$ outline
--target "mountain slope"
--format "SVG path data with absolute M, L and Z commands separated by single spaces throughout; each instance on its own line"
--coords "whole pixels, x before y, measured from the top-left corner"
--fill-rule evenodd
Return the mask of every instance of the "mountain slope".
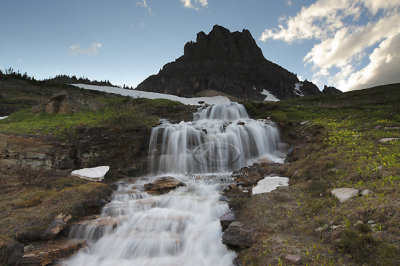
M 144 80 L 136 89 L 179 95 L 180 96 L 191 97 L 205 90 L 216 90 L 240 99 L 257 100 L 264 100 L 266 96 L 265 90 L 274 96 L 280 99 L 299 96 L 320 94 L 320 92 L 316 86 L 310 82 L 300 82 L 295 74 L 264 58 L 261 50 L 248 30 L 232 33 L 226 28 L 216 25 L 207 36 L 203 31 L 197 34 L 196 42 L 187 42 L 184 48 L 184 55 L 173 62 L 166 64 L 157 75 L 153 75 Z

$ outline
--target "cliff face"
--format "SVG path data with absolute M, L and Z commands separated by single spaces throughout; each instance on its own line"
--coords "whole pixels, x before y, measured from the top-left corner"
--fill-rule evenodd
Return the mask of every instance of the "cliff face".
M 263 100 L 267 97 L 262 93 L 265 89 L 279 99 L 298 96 L 299 92 L 294 89 L 299 81 L 296 75 L 274 63 L 265 59 L 259 47 L 248 30 L 232 33 L 226 28 L 216 25 L 207 36 L 203 31 L 197 34 L 196 42 L 187 42 L 184 48 L 184 55 L 173 62 L 166 64 L 158 74 L 149 77 L 138 85 L 137 89 L 178 95 L 187 97 L 191 97 L 206 90 L 216 90 L 233 96 L 240 99 Z M 302 86 L 298 86 L 304 95 L 319 94 L 320 92 L 316 86 L 303 92 Z

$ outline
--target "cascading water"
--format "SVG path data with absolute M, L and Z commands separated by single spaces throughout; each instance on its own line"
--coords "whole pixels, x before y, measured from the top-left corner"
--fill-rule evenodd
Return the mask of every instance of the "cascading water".
M 279 138 L 278 130 L 270 121 L 250 120 L 244 107 L 236 103 L 211 105 L 197 112 L 193 122 L 182 122 L 178 124 L 172 124 L 166 121 L 153 129 L 149 146 L 149 155 L 150 175 L 139 179 L 133 184 L 126 182 L 120 182 L 117 190 L 113 195 L 113 200 L 103 208 L 101 216 L 87 224 L 76 225 L 71 231 L 71 237 L 85 238 L 90 246 L 62 263 L 68 265 L 231 265 L 236 255 L 221 243 L 222 232 L 219 219 L 228 209 L 227 203 L 219 200 L 222 187 L 230 181 L 230 172 L 254 162 L 256 158 L 263 157 L 276 162 L 280 160 L 275 154 Z M 144 184 L 151 182 L 162 176 L 171 176 L 187 184 L 166 194 L 155 196 L 144 193 Z

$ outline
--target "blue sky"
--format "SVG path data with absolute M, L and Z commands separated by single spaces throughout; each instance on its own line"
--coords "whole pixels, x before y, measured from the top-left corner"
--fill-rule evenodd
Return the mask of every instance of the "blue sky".
M 392 21 L 400 21 L 399 0 L 356 0 L 352 1 L 336 0 L 143 0 L 71 0 L 67 1 L 45 0 L 1 0 L 0 21 L 2 28 L 0 43 L 0 69 L 11 67 L 41 79 L 61 74 L 84 76 L 91 79 L 108 80 L 117 85 L 127 84 L 135 86 L 151 74 L 156 74 L 165 63 L 172 61 L 182 55 L 184 45 L 187 41 L 194 40 L 198 31 L 209 32 L 216 23 L 233 31 L 249 29 L 266 58 L 297 74 L 302 78 L 314 81 L 321 87 L 325 84 L 334 85 L 344 90 L 357 88 L 356 83 L 367 85 L 382 82 L 399 82 L 400 70 L 393 70 L 400 62 L 397 41 L 400 37 L 400 26 Z M 377 74 L 381 69 L 390 70 L 383 81 Z M 373 34 L 378 28 L 383 34 Z

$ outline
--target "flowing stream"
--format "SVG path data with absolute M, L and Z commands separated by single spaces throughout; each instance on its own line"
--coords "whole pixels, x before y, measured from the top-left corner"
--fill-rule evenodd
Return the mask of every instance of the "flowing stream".
M 223 187 L 231 182 L 230 175 L 232 171 L 253 163 L 260 157 L 276 162 L 280 161 L 278 148 L 279 132 L 272 122 L 264 120 L 254 120 L 249 118 L 245 109 L 241 104 L 231 102 L 198 109 L 192 122 L 182 122 L 175 124 L 164 121 L 152 131 L 149 147 L 149 174 L 133 183 L 123 181 L 118 184 L 118 189 L 113 193 L 112 201 L 103 208 L 102 213 L 97 219 L 75 225 L 71 230 L 70 237 L 87 239 L 89 247 L 79 252 L 68 260 L 62 262 L 63 265 L 206 265 L 232 265 L 236 254 L 221 243 L 222 230 L 218 219 L 229 209 L 227 203 L 220 200 Z M 150 195 L 144 191 L 144 184 L 166 176 L 172 177 L 187 184 L 163 195 Z

